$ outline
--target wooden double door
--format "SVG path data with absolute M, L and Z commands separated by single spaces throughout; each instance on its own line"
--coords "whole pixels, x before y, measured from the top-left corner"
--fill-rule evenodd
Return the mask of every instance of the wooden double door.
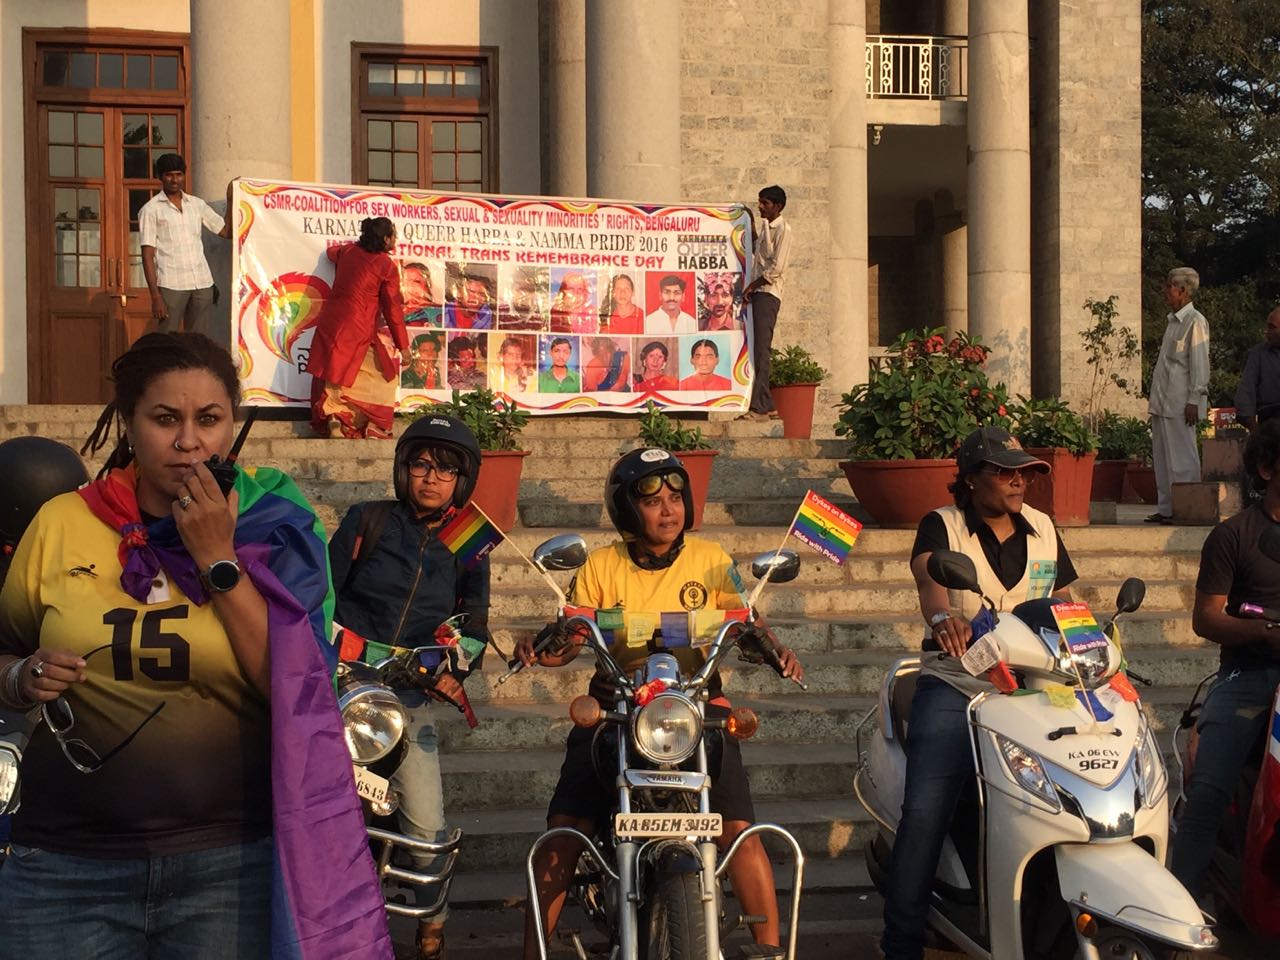
M 150 320 L 150 300 L 142 268 L 137 217 L 141 208 L 159 189 L 152 172 L 155 159 L 166 152 L 187 155 L 186 37 L 130 34 L 124 37 L 32 31 L 24 37 L 29 73 L 27 116 L 28 393 L 31 403 L 98 403 L 110 397 L 108 377 L 112 360 L 145 330 Z

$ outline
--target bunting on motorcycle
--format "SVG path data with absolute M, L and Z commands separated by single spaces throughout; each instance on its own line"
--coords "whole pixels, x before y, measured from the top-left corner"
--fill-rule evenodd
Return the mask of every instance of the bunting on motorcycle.
M 746 608 L 729 610 L 709 609 L 667 612 L 629 611 L 620 607 L 605 609 L 571 606 L 565 606 L 562 611 L 565 617 L 582 616 L 595 621 L 608 647 L 612 649 L 621 640 L 624 646 L 645 650 L 651 642 L 660 638 L 662 647 L 671 649 L 704 646 L 711 643 L 722 625 L 727 621 L 750 622 L 750 610 Z
M 1280 937 L 1280 912 L 1275 909 L 1280 900 L 1280 692 L 1278 692 L 1271 713 L 1265 753 L 1250 807 L 1242 867 L 1242 906 L 1245 920 L 1252 932 L 1265 937 Z

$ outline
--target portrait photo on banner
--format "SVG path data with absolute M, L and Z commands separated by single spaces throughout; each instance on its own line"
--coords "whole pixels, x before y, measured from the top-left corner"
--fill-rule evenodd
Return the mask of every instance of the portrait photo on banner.
M 723 333 L 708 333 L 698 336 L 685 336 L 680 338 L 680 347 L 683 352 L 681 359 L 681 369 L 685 374 L 678 385 L 681 390 L 721 392 L 732 388 L 732 335 Z
M 484 332 L 456 331 L 448 331 L 447 336 L 447 388 L 452 389 L 467 390 L 483 388 L 487 385 L 486 341 Z
M 647 336 L 635 338 L 636 348 L 634 352 L 633 392 L 669 392 L 678 389 L 680 364 L 678 355 L 680 338 L 674 336 L 652 337 Z
M 583 337 L 588 353 L 582 367 L 583 392 L 629 392 L 631 388 L 631 347 L 634 337 L 601 335 Z
M 473 330 L 495 330 L 494 305 L 494 294 L 497 284 L 497 266 L 490 264 L 448 262 L 445 268 L 445 303 L 443 311 L 443 326 L 450 329 Z
M 444 265 L 441 261 L 409 260 L 400 262 L 401 290 L 406 324 L 412 326 L 439 326 L 444 284 Z
M 573 335 L 543 334 L 538 337 L 538 394 L 576 394 L 582 391 L 580 359 L 581 339 Z
M 644 333 L 648 335 L 667 336 L 698 332 L 698 324 L 692 312 L 696 310 L 695 299 L 694 273 L 682 271 L 646 271 L 646 302 L 652 307 L 645 317 Z
M 499 269 L 499 304 L 498 325 L 501 330 L 543 331 L 548 328 L 550 305 L 550 279 L 548 267 L 518 265 L 504 266 Z
M 599 328 L 599 316 L 597 294 L 597 275 L 595 271 L 575 268 L 551 268 L 550 279 L 552 295 L 549 328 L 551 332 L 580 334 L 596 332 Z
M 741 329 L 743 304 L 741 273 L 726 271 L 708 271 L 697 273 L 698 329 L 702 331 L 724 331 Z
M 644 273 L 614 272 L 608 275 L 607 296 L 602 300 L 600 332 L 619 335 L 640 335 L 644 333 Z M 640 282 L 636 283 L 636 276 L 640 277 Z
M 439 329 L 420 332 L 410 332 L 410 363 L 401 370 L 401 389 L 416 391 L 444 389 L 443 361 L 445 354 L 444 344 L 445 334 Z
M 490 390 L 515 398 L 535 391 L 537 386 L 538 337 L 534 334 L 503 332 L 488 333 L 488 381 Z

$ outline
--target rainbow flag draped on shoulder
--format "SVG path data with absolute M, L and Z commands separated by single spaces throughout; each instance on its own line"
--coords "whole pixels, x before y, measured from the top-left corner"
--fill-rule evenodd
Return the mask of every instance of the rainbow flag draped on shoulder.
M 240 504 L 234 542 L 239 563 L 267 603 L 270 653 L 272 815 L 275 852 L 272 897 L 271 960 L 391 960 L 393 954 L 380 886 L 372 860 L 332 682 L 337 653 L 330 641 L 333 599 L 324 529 L 291 478 L 274 468 L 240 468 L 235 485 Z M 135 474 L 128 466 L 82 488 L 80 493 L 93 513 L 120 533 L 121 587 L 134 598 L 145 599 L 156 572 L 161 568 L 198 605 L 210 600 L 169 516 L 144 525 L 134 496 Z

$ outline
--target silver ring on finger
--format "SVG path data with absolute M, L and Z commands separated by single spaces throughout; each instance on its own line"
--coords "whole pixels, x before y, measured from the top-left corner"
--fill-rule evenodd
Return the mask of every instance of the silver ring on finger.
M 30 675 L 37 679 L 43 676 L 44 670 L 44 661 L 36 661 L 30 668 Z
M 185 510 L 190 506 L 193 501 L 193 498 L 189 493 L 179 498 L 177 502 L 181 509 Z

